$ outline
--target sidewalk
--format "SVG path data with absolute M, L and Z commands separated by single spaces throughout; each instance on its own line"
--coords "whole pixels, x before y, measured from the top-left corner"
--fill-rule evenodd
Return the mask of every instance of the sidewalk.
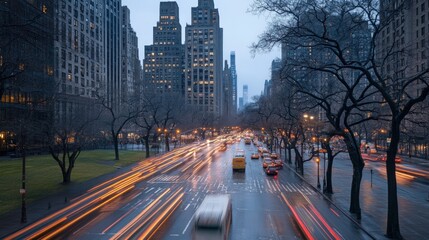
M 69 205 L 73 199 L 80 196 L 88 190 L 95 186 L 116 176 L 127 172 L 136 165 L 132 163 L 132 165 L 120 168 L 113 172 L 87 181 L 82 183 L 72 183 L 63 189 L 64 190 L 55 194 L 33 202 L 31 203 L 27 203 L 27 223 L 23 225 L 20 221 L 21 217 L 21 209 L 16 209 L 0 216 L 0 239 L 2 239 L 6 236 L 32 223 Z
M 387 239 L 384 235 L 386 231 L 387 217 L 387 183 L 383 166 L 377 167 L 368 163 L 364 168 L 362 177 L 360 202 L 362 211 L 362 219 L 359 221 L 348 212 L 350 201 L 350 192 L 352 177 L 352 166 L 347 154 L 343 155 L 339 155 L 334 161 L 333 170 L 333 180 L 332 178 L 334 192 L 331 196 L 324 195 L 326 199 L 335 205 L 356 222 L 360 223 L 361 227 L 377 239 Z M 425 184 L 418 183 L 411 181 L 405 181 L 397 176 L 398 188 L 398 197 L 401 234 L 406 239 L 426 239 L 429 234 L 429 201 L 427 200 L 429 192 L 429 187 Z M 317 190 L 317 164 L 311 161 L 304 164 L 304 175 L 303 179 Z M 427 160 L 421 159 L 412 159 L 414 164 L 428 167 Z M 320 182 L 323 187 L 323 159 L 320 163 Z M 411 163 L 410 159 L 404 157 L 404 162 Z

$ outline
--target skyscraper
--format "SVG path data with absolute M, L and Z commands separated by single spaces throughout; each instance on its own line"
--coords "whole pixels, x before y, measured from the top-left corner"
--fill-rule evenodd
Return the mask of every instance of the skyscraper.
M 220 26 L 220 22 L 218 9 L 215 9 L 213 0 L 198 0 L 198 7 L 192 7 L 192 24 L 186 26 L 186 35 L 185 43 L 186 47 L 185 62 L 185 93 L 186 103 L 197 108 L 204 113 L 209 113 L 219 117 L 222 113 L 222 72 L 223 50 L 223 30 Z
M 232 118 L 235 113 L 237 109 L 234 109 L 233 100 L 233 86 L 232 79 L 231 70 L 228 65 L 228 61 L 226 59 L 225 61 L 223 73 L 223 114 L 222 112 L 223 119 L 228 120 Z
M 271 88 L 271 93 L 275 92 L 281 89 L 282 86 L 281 85 L 282 81 L 281 76 L 282 65 L 283 63 L 280 59 L 276 58 L 278 59 L 274 59 L 271 64 L 271 82 L 270 80 Z
M 103 3 L 102 8 L 104 15 L 99 13 L 94 16 L 96 20 L 99 16 L 103 16 L 102 35 L 104 37 L 103 41 L 104 51 L 104 65 L 106 72 L 106 93 L 105 97 L 108 104 L 116 109 L 120 108 L 122 90 L 121 77 L 121 55 L 122 47 L 121 28 L 121 17 L 122 9 L 120 0 L 104 0 Z M 76 11 L 83 12 L 76 7 Z M 90 4 L 87 8 L 91 9 Z M 92 13 L 94 11 L 88 11 Z
M 138 39 L 136 33 L 133 29 L 130 22 L 130 9 L 126 6 L 122 6 L 122 72 L 122 85 L 121 87 L 122 91 L 121 95 L 122 101 L 137 100 L 137 98 L 140 94 L 141 76 L 140 78 L 141 70 L 141 63 L 139 59 L 138 48 Z
M 179 20 L 179 8 L 176 2 L 160 2 L 160 18 L 153 30 L 153 45 L 145 46 L 144 75 L 145 90 L 149 92 L 154 92 L 159 94 L 170 93 L 178 93 L 183 96 L 184 92 L 184 47 L 181 40 L 181 26 Z
M 248 103 L 248 85 L 243 85 L 243 106 L 246 106 Z
M 238 111 L 240 111 L 238 112 L 243 111 L 244 107 L 243 101 L 243 97 L 239 97 L 239 104 Z
M 231 51 L 230 58 L 231 67 L 230 68 L 231 72 L 232 84 L 232 95 L 233 107 L 234 111 L 233 114 L 236 114 L 237 112 L 237 79 L 236 62 L 236 58 L 235 51 Z
M 92 106 L 96 98 L 96 94 L 104 96 L 106 92 L 107 85 L 106 81 L 105 52 L 105 38 L 103 38 L 103 34 L 105 26 L 104 17 L 104 0 L 96 0 L 91 7 L 87 4 L 83 4 L 79 5 L 64 1 L 55 1 L 56 8 L 55 13 L 55 41 L 54 45 L 55 51 L 55 77 L 58 87 L 58 95 L 55 109 L 58 123 L 63 123 L 70 119 L 74 113 L 74 109 L 86 109 Z

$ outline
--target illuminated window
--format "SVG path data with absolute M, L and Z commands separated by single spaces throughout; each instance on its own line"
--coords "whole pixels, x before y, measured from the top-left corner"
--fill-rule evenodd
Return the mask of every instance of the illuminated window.
M 42 12 L 45 14 L 47 14 L 48 10 L 47 6 L 43 4 L 42 8 Z

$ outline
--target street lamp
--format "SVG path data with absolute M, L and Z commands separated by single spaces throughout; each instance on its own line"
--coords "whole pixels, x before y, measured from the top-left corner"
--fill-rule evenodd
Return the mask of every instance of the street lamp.
M 317 164 L 317 188 L 321 189 L 320 188 L 320 184 L 319 171 L 319 167 L 320 159 L 318 155 L 315 159 Z
M 323 192 L 325 192 L 326 188 L 326 154 L 327 150 L 324 148 L 320 149 L 320 151 L 321 153 L 322 151 L 324 159 L 323 168 Z M 327 139 L 324 139 L 324 143 L 326 144 Z
M 178 142 L 180 147 L 181 143 L 181 138 L 180 129 L 177 129 L 176 132 L 176 139 Z

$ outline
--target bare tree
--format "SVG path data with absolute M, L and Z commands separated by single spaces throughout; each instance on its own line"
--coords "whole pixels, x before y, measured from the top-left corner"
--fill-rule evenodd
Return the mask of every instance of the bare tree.
M 77 160 L 84 146 L 92 141 L 94 134 L 92 130 L 95 122 L 99 117 L 102 111 L 93 105 L 92 107 L 84 106 L 80 108 L 69 109 L 66 116 L 56 116 L 55 125 L 47 127 L 48 131 L 46 132 L 47 136 L 50 140 L 49 148 L 49 152 L 60 168 L 63 180 L 63 184 L 67 184 L 71 182 L 71 174 Z
M 150 143 L 151 135 L 155 137 L 157 134 L 157 128 L 156 130 L 158 115 L 160 114 L 162 105 L 160 103 L 158 98 L 153 97 L 146 94 L 143 100 L 144 102 L 144 107 L 138 116 L 134 120 L 135 125 L 143 130 L 143 137 L 145 144 L 146 158 L 150 157 Z
M 125 102 L 121 104 L 120 108 L 118 108 L 109 103 L 103 96 L 98 96 L 99 102 L 104 110 L 104 112 L 102 115 L 101 120 L 109 129 L 111 139 L 114 147 L 115 155 L 115 160 L 119 160 L 119 136 L 125 126 L 138 116 L 141 112 L 143 108 L 138 101 L 131 101 Z
M 364 78 L 371 87 L 376 89 L 384 103 L 380 109 L 385 109 L 386 113 L 381 112 L 385 117 L 375 116 L 374 118 L 387 120 L 390 124 L 389 131 L 391 142 L 388 148 L 386 165 L 388 180 L 388 210 L 386 236 L 393 238 L 402 238 L 399 224 L 396 177 L 395 172 L 395 156 L 397 152 L 401 133 L 400 128 L 401 124 L 407 115 L 412 114 L 419 104 L 424 101 L 429 93 L 428 68 L 418 68 L 406 64 L 398 65 L 399 59 L 404 59 L 404 63 L 418 63 L 417 56 L 413 42 L 407 46 L 398 45 L 401 35 L 392 35 L 393 39 L 386 42 L 383 35 L 393 22 L 400 18 L 402 12 L 409 5 L 405 1 L 392 8 L 380 5 L 380 1 L 375 0 L 335 1 L 316 0 L 312 1 L 286 1 L 256 0 L 253 8 L 257 11 L 267 11 L 275 13 L 284 18 L 276 23 L 263 35 L 262 39 L 256 47 L 270 47 L 279 42 L 287 42 L 288 36 L 299 37 L 306 40 L 311 39 L 311 47 L 321 47 L 331 54 L 335 59 L 327 70 L 336 76 L 344 70 L 355 72 L 356 76 L 351 76 L 352 79 Z M 356 59 L 354 55 L 350 53 L 350 42 L 344 41 L 345 33 L 344 28 L 349 29 L 349 34 L 359 28 L 363 24 L 368 24 L 371 34 L 368 42 L 369 50 L 361 59 Z M 340 28 L 333 27 L 332 23 L 336 19 L 340 20 Z M 345 138 L 346 141 L 354 141 L 350 136 L 350 128 L 347 128 L 348 132 Z M 349 147 L 357 148 L 356 143 Z M 358 167 L 363 167 L 360 163 Z
M 158 114 L 154 117 L 158 128 L 162 129 L 165 143 L 166 151 L 170 151 L 170 139 L 175 128 L 181 116 L 184 104 L 182 97 L 177 94 L 171 93 L 161 97 L 160 96 L 158 103 L 160 106 Z

